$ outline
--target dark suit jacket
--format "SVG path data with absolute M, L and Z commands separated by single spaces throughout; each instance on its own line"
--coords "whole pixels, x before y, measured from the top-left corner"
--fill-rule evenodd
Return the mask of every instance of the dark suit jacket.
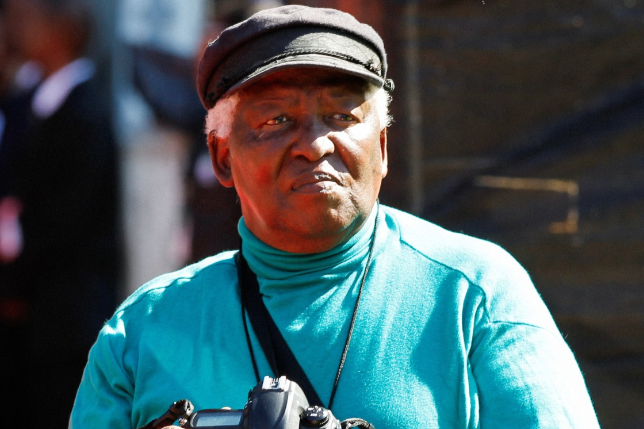
M 32 118 L 28 133 L 20 148 L 17 158 L 16 195 L 23 201 L 24 211 L 21 219 L 24 236 L 24 251 L 11 267 L 10 284 L 2 285 L 20 293 L 30 304 L 30 330 L 28 347 L 35 353 L 46 352 L 49 356 L 64 359 L 71 353 L 86 354 L 103 322 L 114 310 L 120 257 L 118 242 L 117 153 L 113 137 L 110 117 L 109 98 L 96 81 L 91 80 L 74 88 L 62 106 L 51 116 L 43 120 Z
M 33 96 L 33 90 L 8 95 L 5 99 L 0 101 L 0 108 L 5 120 L 5 126 L 0 139 L 0 198 L 8 195 L 12 195 L 15 191 L 15 180 L 18 174 L 17 167 L 17 160 L 18 152 L 29 128 L 29 124 L 31 120 L 31 100 Z

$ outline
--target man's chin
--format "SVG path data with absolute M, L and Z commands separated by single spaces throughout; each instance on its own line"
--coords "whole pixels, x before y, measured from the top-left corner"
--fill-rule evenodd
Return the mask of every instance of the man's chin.
M 324 218 L 330 216 L 337 216 L 337 212 L 341 212 L 352 205 L 345 193 L 341 189 L 329 187 L 317 188 L 312 186 L 301 190 L 292 192 L 289 197 L 289 204 L 292 208 L 292 216 L 302 216 L 306 214 L 311 217 L 317 217 Z
M 340 234 L 349 229 L 353 226 L 359 216 L 359 212 L 354 205 L 349 202 L 333 198 L 326 200 L 321 196 L 316 198 L 312 198 L 295 209 L 296 216 L 301 220 L 300 224 L 302 228 L 308 230 L 300 232 L 309 236 L 322 236 Z

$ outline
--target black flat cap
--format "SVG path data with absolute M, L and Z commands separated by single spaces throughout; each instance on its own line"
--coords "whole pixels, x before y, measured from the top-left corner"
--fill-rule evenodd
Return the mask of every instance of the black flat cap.
M 336 70 L 361 77 L 380 87 L 393 88 L 393 82 L 386 79 L 387 64 L 383 41 L 371 26 L 359 22 L 351 15 L 334 9 L 314 8 L 298 5 L 290 5 L 265 10 L 257 13 L 246 20 L 224 30 L 218 38 L 207 46 L 199 65 L 197 80 L 197 89 L 203 105 L 209 110 L 224 94 L 238 89 L 268 74 L 281 69 L 296 67 L 312 67 Z

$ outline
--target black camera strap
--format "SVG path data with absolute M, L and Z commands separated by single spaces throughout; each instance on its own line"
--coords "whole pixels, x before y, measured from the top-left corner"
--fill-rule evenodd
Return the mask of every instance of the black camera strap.
M 240 251 L 236 254 L 235 258 L 241 292 L 242 316 L 247 342 L 256 378 L 259 383 L 260 377 L 253 350 L 245 314 L 247 314 L 270 366 L 276 377 L 283 375 L 299 384 L 311 404 L 324 406 L 313 386 L 274 322 L 262 299 L 257 278 L 255 274 L 250 268 L 242 253 L 240 244 Z M 361 297 L 371 262 L 379 217 L 379 206 L 378 201 L 376 208 L 377 212 L 366 263 L 347 336 L 327 408 L 332 408 L 340 377 L 347 355 L 358 312 Z
M 323 405 L 317 393 L 286 342 L 280 332 L 262 300 L 256 275 L 249 267 L 240 250 L 236 256 L 236 261 L 241 292 L 242 308 L 242 314 L 248 344 L 256 377 L 259 383 L 260 378 L 251 343 L 246 323 L 245 309 L 275 377 L 283 375 L 299 384 L 311 404 Z

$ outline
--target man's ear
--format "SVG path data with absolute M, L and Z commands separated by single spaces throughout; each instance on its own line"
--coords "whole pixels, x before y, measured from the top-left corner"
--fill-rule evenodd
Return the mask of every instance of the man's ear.
M 380 135 L 380 144 L 382 163 L 382 178 L 386 177 L 388 170 L 388 161 L 387 138 L 387 132 L 388 128 L 386 127 L 381 130 Z
M 234 183 L 229 159 L 230 153 L 227 138 L 222 138 L 217 136 L 216 131 L 212 130 L 207 137 L 207 142 L 209 150 L 214 171 L 220 183 L 226 187 L 234 187 Z

